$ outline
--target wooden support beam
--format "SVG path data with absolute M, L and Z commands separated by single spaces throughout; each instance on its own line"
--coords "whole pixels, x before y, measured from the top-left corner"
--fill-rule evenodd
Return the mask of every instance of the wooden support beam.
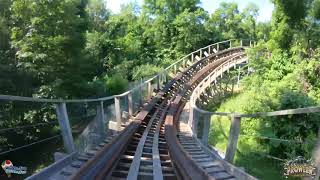
M 209 114 L 205 114 L 203 115 L 204 117 L 203 128 L 202 141 L 204 145 L 208 145 L 208 140 L 209 136 L 210 128 L 211 115 Z
M 193 102 L 191 101 L 190 100 L 189 107 L 190 111 L 189 112 L 189 117 L 188 124 L 191 128 L 193 124 L 193 117 L 194 119 L 193 113 L 194 115 L 194 109 L 191 104 Z
M 164 80 L 164 82 L 167 82 L 168 81 L 167 76 L 168 76 L 168 72 L 165 70 L 163 74 Z
M 314 163 L 314 164 L 316 168 L 316 173 L 315 177 L 308 176 L 301 178 L 304 180 L 318 180 L 320 176 L 320 129 L 319 127 L 318 134 L 318 139 L 315 147 L 313 151 L 313 158 L 312 156 Z
M 72 133 L 69 122 L 67 110 L 66 103 L 60 103 L 56 104 L 56 111 L 57 117 L 59 124 L 63 140 L 65 149 L 68 154 L 69 152 L 69 154 L 75 151 L 75 148 Z
M 207 57 L 210 55 L 205 51 L 204 50 L 204 55 Z
M 230 68 L 230 61 L 228 61 L 227 65 L 228 63 L 227 68 L 227 73 L 229 73 L 229 68 L 230 70 L 229 66 Z
M 114 98 L 115 108 L 116 122 L 117 126 L 117 130 L 120 131 L 121 129 L 121 125 L 122 121 L 121 116 L 120 101 L 120 97 L 116 97 Z
M 190 66 L 193 64 L 193 61 L 187 61 L 187 65 Z
M 186 67 L 187 63 L 188 60 L 184 58 L 182 62 L 181 67 L 183 69 Z M 180 68 L 179 67 L 179 69 L 180 69 Z
M 160 90 L 161 82 L 161 76 L 162 75 L 158 74 L 157 79 L 157 90 Z
M 196 109 L 193 109 L 193 114 L 192 127 L 192 131 L 194 136 L 197 137 L 198 127 L 199 115 L 199 111 L 198 113 Z
M 141 78 L 140 83 L 140 85 L 139 90 L 140 88 L 139 94 L 140 98 L 139 96 L 139 105 L 142 106 L 144 101 L 143 96 L 143 89 L 144 83 L 143 85 L 143 81 Z
M 320 175 L 320 129 L 319 127 L 318 133 L 318 137 L 317 144 L 315 148 L 313 153 L 313 157 L 315 164 L 315 165 L 317 169 L 316 175 L 314 179 L 319 179 Z
M 127 96 L 128 98 L 128 111 L 130 116 L 134 115 L 133 114 L 133 105 L 132 92 L 129 92 Z
M 239 65 L 238 71 L 238 75 L 237 84 L 238 89 L 239 88 L 240 78 L 240 74 L 241 76 L 240 72 L 240 68 L 241 68 Z
M 105 117 L 104 110 L 103 101 L 99 101 L 101 102 L 97 105 L 97 119 L 96 117 L 98 130 L 99 131 L 98 134 L 102 137 L 106 136 L 105 135 L 105 123 L 104 121 Z
M 233 163 L 235 155 L 237 149 L 237 145 L 240 132 L 241 122 L 241 117 L 236 116 L 232 116 L 231 119 L 231 125 L 230 127 L 229 138 L 226 153 L 225 160 L 229 162 L 229 163 Z
M 150 100 L 152 96 L 152 85 L 150 80 L 148 83 L 148 93 L 147 91 L 148 95 L 147 96 L 148 100 Z

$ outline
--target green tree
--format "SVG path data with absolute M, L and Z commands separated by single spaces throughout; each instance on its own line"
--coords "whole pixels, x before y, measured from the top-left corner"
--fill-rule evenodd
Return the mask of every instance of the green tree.
M 86 2 L 73 0 L 61 1 L 48 1 L 44 0 L 38 1 L 30 1 L 18 0 L 13 2 L 12 7 L 12 17 L 14 24 L 12 31 L 12 44 L 17 50 L 17 60 L 20 66 L 35 75 L 39 83 L 38 92 L 39 96 L 44 97 L 62 97 L 81 96 L 86 93 L 81 92 L 81 87 L 91 80 L 95 72 L 91 62 L 84 57 L 82 51 L 85 45 L 85 38 L 84 34 L 87 28 L 87 17 L 85 11 Z M 73 91 L 77 89 L 80 91 Z
M 111 14 L 111 12 L 105 8 L 106 5 L 104 1 L 102 0 L 89 0 L 86 9 L 87 14 L 88 12 L 89 20 L 89 30 L 102 31 L 104 30 L 104 24 L 107 20 Z
M 312 8 L 311 13 L 314 18 L 318 20 L 320 19 L 320 0 L 314 0 L 313 5 L 312 3 Z
M 271 26 L 269 22 L 258 22 L 256 28 L 256 39 L 257 41 L 262 40 L 266 41 L 270 39 L 270 36 Z
M 236 3 L 228 3 L 222 2 L 224 3 L 221 3 L 219 8 L 212 14 L 211 13 L 210 23 L 212 24 L 213 28 L 215 28 L 222 33 L 222 38 L 225 39 L 233 39 L 240 38 L 243 31 L 240 30 L 241 14 Z
M 11 19 L 11 14 L 10 7 L 13 1 L 8 0 L 0 1 L 0 93 L 3 94 L 22 95 L 26 96 L 30 96 L 32 90 L 32 86 L 34 82 L 31 76 L 25 72 L 22 68 L 19 67 L 17 62 L 15 58 L 15 50 L 10 46 L 11 40 L 10 35 L 11 37 L 11 30 L 12 26 Z
M 303 23 L 307 14 L 309 7 L 310 0 L 293 0 L 287 1 L 277 0 L 273 0 L 275 7 L 272 18 L 272 25 L 271 40 L 270 44 L 272 49 L 280 48 L 286 50 L 288 50 L 294 39 L 294 35 L 302 32 L 306 29 L 306 24 Z
M 152 15 L 161 16 L 165 15 L 170 20 L 174 19 L 176 16 L 188 9 L 192 12 L 196 11 L 199 7 L 197 6 L 200 4 L 200 0 L 156 0 L 158 1 L 152 0 L 145 0 L 144 3 L 143 8 L 145 12 Z
M 208 35 L 204 25 L 203 22 L 205 22 L 208 18 L 207 14 L 203 9 L 199 9 L 193 12 L 190 12 L 187 8 L 186 10 L 177 16 L 173 22 L 173 25 L 175 28 L 176 33 L 173 39 L 172 38 L 172 43 L 174 43 L 176 47 L 175 46 L 176 51 L 186 54 L 192 51 L 209 43 L 207 40 Z
M 258 12 L 259 10 L 256 4 L 251 3 L 249 4 L 248 4 L 246 8 L 243 10 L 242 15 L 242 17 L 243 15 L 242 20 L 243 18 L 241 26 L 244 34 L 246 34 L 244 38 L 255 40 L 257 39 L 257 25 L 256 20 L 258 16 Z

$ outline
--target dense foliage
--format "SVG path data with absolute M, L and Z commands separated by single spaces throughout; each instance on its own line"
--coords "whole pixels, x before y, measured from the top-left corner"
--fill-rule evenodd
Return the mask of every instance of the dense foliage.
M 65 98 L 103 96 L 114 93 L 120 93 L 121 89 L 111 92 L 105 77 L 112 78 L 114 74 L 119 74 L 129 81 L 137 80 L 152 75 L 181 56 L 207 44 L 230 38 L 255 38 L 259 27 L 264 25 L 255 21 L 259 9 L 253 4 L 249 4 L 247 8 L 241 13 L 235 3 L 224 3 L 211 15 L 202 8 L 199 0 L 186 0 L 170 1 L 166 0 L 152 1 L 146 0 L 141 8 L 134 3 L 123 6 L 119 14 L 114 14 L 105 7 L 105 0 L 79 0 L 49 1 L 45 0 L 28 2 L 21 0 L 2 0 L 1 5 L 1 53 L 3 73 L 0 80 L 8 83 L 1 83 L 1 86 L 8 86 L 0 89 L 2 94 L 20 95 L 54 98 L 60 97 Z M 10 76 L 5 71 L 13 71 Z M 17 83 L 18 79 L 27 83 Z

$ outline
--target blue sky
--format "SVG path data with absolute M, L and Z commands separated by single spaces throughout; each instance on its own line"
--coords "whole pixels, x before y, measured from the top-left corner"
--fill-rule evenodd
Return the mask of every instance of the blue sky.
M 204 9 L 210 13 L 214 12 L 214 10 L 218 8 L 220 3 L 223 2 L 236 2 L 238 5 L 240 10 L 242 10 L 247 4 L 251 2 L 256 4 L 259 8 L 259 12 L 258 21 L 264 22 L 267 21 L 271 19 L 272 12 L 274 8 L 273 4 L 268 0 L 201 0 L 201 5 Z M 143 0 L 105 0 L 106 2 L 107 7 L 113 11 L 115 13 L 119 12 L 120 10 L 121 4 L 126 4 L 132 2 L 137 2 L 137 4 L 142 5 Z

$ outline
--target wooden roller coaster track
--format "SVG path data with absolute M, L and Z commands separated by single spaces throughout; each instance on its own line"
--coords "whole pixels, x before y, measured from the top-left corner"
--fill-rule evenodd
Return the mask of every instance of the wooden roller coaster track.
M 221 64 L 235 58 L 242 58 L 244 55 L 244 48 L 240 47 L 221 51 L 203 58 L 179 73 L 160 90 L 150 100 L 137 114 L 133 121 L 119 134 L 101 144 L 85 155 L 80 156 L 63 170 L 51 177 L 51 179 L 147 179 L 222 179 L 256 179 L 241 170 L 231 165 L 224 163 L 222 159 L 211 153 L 198 141 L 193 137 L 190 128 L 179 121 L 180 114 L 183 109 L 190 94 L 200 81 Z
M 207 46 L 189 54 L 178 61 L 172 64 L 157 75 L 123 94 L 95 99 L 73 99 L 69 100 L 55 99 L 44 99 L 4 95 L 0 95 L 0 100 L 7 101 L 19 101 L 56 104 L 57 119 L 60 127 L 65 149 L 68 154 L 41 171 L 27 178 L 27 180 L 40 180 L 44 179 L 55 180 L 67 180 L 134 179 L 152 179 L 159 180 L 192 179 L 196 180 L 201 179 L 224 180 L 229 179 L 252 180 L 256 179 L 242 169 L 232 165 L 240 132 L 240 118 L 252 117 L 273 116 L 312 113 L 320 112 L 320 107 L 313 107 L 293 109 L 270 112 L 261 112 L 253 114 L 246 114 L 215 112 L 208 112 L 197 107 L 196 102 L 210 97 L 205 91 L 211 86 L 216 86 L 216 80 L 225 72 L 247 61 L 245 50 L 242 39 L 239 47 L 232 47 L 233 42 L 238 41 L 229 40 Z M 86 132 L 99 134 L 98 143 L 86 144 L 84 149 L 76 148 L 73 139 L 67 112 L 66 103 L 96 103 L 97 107 L 94 126 L 95 130 Z M 210 123 L 210 118 L 213 114 L 223 116 L 231 116 L 231 123 L 229 137 L 225 159 L 221 158 L 215 150 L 207 146 Z M 113 100 L 114 98 L 116 127 L 112 134 L 106 134 L 105 127 L 104 101 Z M 146 83 L 148 100 L 138 111 L 134 113 L 133 102 L 133 92 L 140 90 Z M 124 125 L 122 121 L 120 103 L 120 98 L 128 98 L 128 112 L 130 121 Z M 200 141 L 197 137 L 197 128 L 199 120 L 197 113 L 205 117 L 202 135 L 207 134 Z M 157 88 L 152 92 L 152 81 L 156 81 Z M 26 145 L 4 152 L 5 153 L 30 146 Z M 142 105 L 142 92 L 140 92 L 139 104 Z M 160 81 L 165 79 L 165 83 L 162 88 Z M 315 152 L 320 152 L 320 145 L 318 146 Z M 172 79 L 167 81 L 168 74 Z M 171 68 L 174 74 L 169 74 Z M 320 137 L 317 142 L 320 144 Z M 320 175 L 320 170 L 316 176 Z

